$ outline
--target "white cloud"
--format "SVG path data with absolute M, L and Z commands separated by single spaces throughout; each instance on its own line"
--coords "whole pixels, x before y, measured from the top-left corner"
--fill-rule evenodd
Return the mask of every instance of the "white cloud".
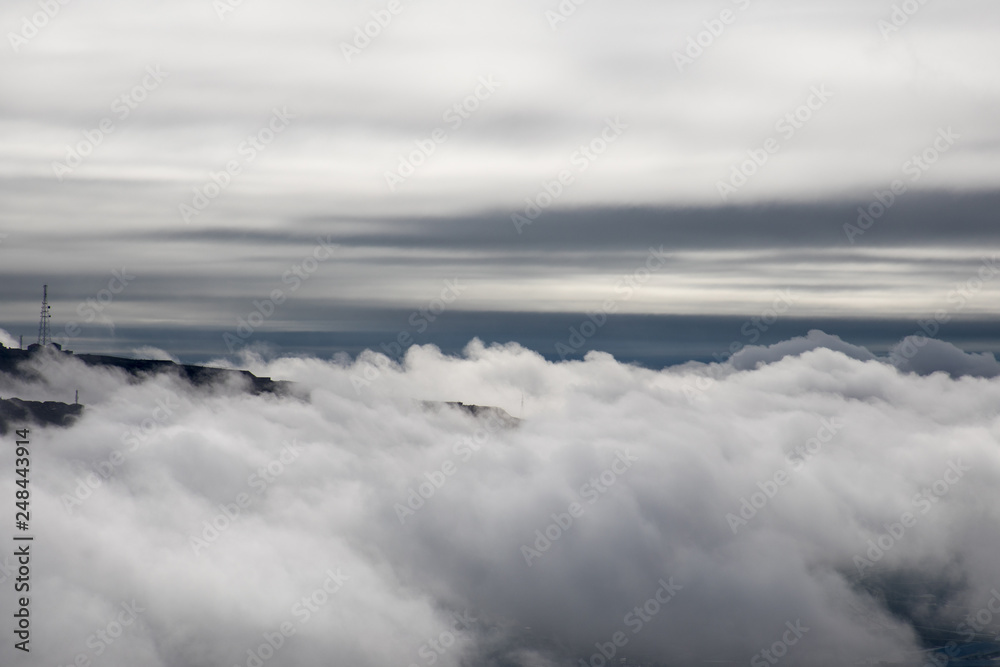
M 175 363 L 180 363 L 178 358 L 166 351 L 152 346 L 142 346 L 132 350 L 132 356 L 137 359 L 146 359 L 166 361 L 171 361 Z
M 132 600 L 145 609 L 100 658 L 102 665 L 244 664 L 286 622 L 292 630 L 266 665 L 328 665 L 331 655 L 355 665 L 464 664 L 575 664 L 623 630 L 628 658 L 674 662 L 708 659 L 748 661 L 798 621 L 810 629 L 787 654 L 799 664 L 833 665 L 864 658 L 903 660 L 918 648 L 916 625 L 955 630 L 967 612 L 981 609 L 997 582 L 995 518 L 989 509 L 1000 502 L 996 379 L 907 374 L 817 332 L 759 353 L 768 363 L 739 372 L 731 366 L 693 401 L 683 389 L 708 369 L 694 364 L 658 372 L 619 364 L 606 354 L 592 353 L 582 362 L 555 364 L 515 345 L 488 348 L 473 341 L 462 358 L 445 357 L 431 347 L 413 347 L 398 368 L 377 354 L 341 364 L 308 359 L 253 360 L 255 373 L 300 382 L 309 400 L 190 388 L 165 376 L 130 385 L 121 376 L 67 361 L 39 366 L 49 385 L 4 381 L 3 393 L 35 397 L 79 385 L 87 413 L 72 429 L 32 431 L 33 596 L 35 664 L 69 664 L 80 652 L 95 657 L 86 639 Z M 500 405 L 517 416 L 524 394 L 524 421 L 515 429 L 490 429 L 459 410 L 424 407 L 426 400 Z M 635 634 L 627 615 L 672 577 L 681 590 Z M 857 561 L 908 511 L 916 520 L 859 576 Z M 69 511 L 64 502 L 96 467 L 108 478 Z M 895 615 L 875 602 L 865 587 L 896 595 Z M 398 509 L 413 493 L 427 497 L 401 524 Z M 743 498 L 754 508 L 734 532 L 727 514 L 740 515 Z M 625 450 L 638 461 L 626 470 L 613 462 Z M 14 489 L 9 465 L 0 476 L 0 489 Z M 543 553 L 528 565 L 522 551 L 527 544 Z M 0 595 L 0 613 L 12 613 L 12 595 Z M 568 526 L 564 515 L 574 501 L 582 510 Z M 374 364 L 370 386 L 352 382 Z M 5 656 L 12 650 L 9 632 L 0 639 Z M 925 592 L 937 595 L 932 604 L 916 603 Z M 194 552 L 193 534 L 207 541 Z M 465 611 L 475 622 L 455 622 Z
M 13 336 L 6 331 L 0 328 L 0 344 L 10 348 L 14 348 L 18 347 L 19 343 Z

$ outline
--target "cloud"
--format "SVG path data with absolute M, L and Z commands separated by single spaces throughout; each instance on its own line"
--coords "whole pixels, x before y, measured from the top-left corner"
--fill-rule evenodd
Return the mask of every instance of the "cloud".
M 719 14 L 692 1 L 653 6 L 640 0 L 610 6 L 583 6 L 555 30 L 547 17 L 559 4 L 534 0 L 480 3 L 473 9 L 445 0 L 406 7 L 351 63 L 343 55 L 342 44 L 351 43 L 379 7 L 334 7 L 313 1 L 295 2 L 281 10 L 243 4 L 222 19 L 203 2 L 178 2 L 162 24 L 117 1 L 99 9 L 66 7 L 17 52 L 5 52 L 4 86 L 11 91 L 0 106 L 0 132 L 35 137 L 0 156 L 0 163 L 29 182 L 25 192 L 7 195 L 20 206 L 48 184 L 85 201 L 110 184 L 147 218 L 176 219 L 177 203 L 232 157 L 243 138 L 259 128 L 275 105 L 288 105 L 299 114 L 298 125 L 265 153 L 200 220 L 266 219 L 275 211 L 413 212 L 506 207 L 521 203 L 599 131 L 606 117 L 619 115 L 632 126 L 629 135 L 565 195 L 576 207 L 607 203 L 719 202 L 716 185 L 769 136 L 782 138 L 782 150 L 738 194 L 749 202 L 788 196 L 800 199 L 887 187 L 907 159 L 933 139 L 939 127 L 952 124 L 963 137 L 960 148 L 920 180 L 959 189 L 997 185 L 984 165 L 995 149 L 996 133 L 980 101 L 997 97 L 995 77 L 967 74 L 997 55 L 988 20 L 997 10 L 989 1 L 925 7 L 898 33 L 884 39 L 877 24 L 892 12 L 855 1 L 823 9 L 789 4 L 727 3 L 739 18 L 715 38 L 704 30 Z M 436 127 L 449 127 L 444 112 L 473 92 L 480 76 L 494 76 L 503 84 L 392 198 L 382 175 Z M 52 165 L 107 116 L 116 128 L 63 183 L 55 181 Z M 835 96 L 787 141 L 775 124 L 805 103 L 812 88 L 821 84 Z M 147 67 L 160 67 L 169 75 L 124 116 L 113 104 L 143 82 Z M 110 203 L 89 209 L 93 225 L 129 229 L 134 216 L 117 214 Z M 698 37 L 710 43 L 692 66 L 679 73 L 673 56 Z M 3 12 L 12 34 L 21 28 L 26 9 L 12 6 Z M 55 72 L 63 83 L 58 96 L 43 84 Z M 187 44 L 177 37 L 195 33 L 209 38 Z M 931 67 L 942 76 L 931 80 L 924 74 Z M 61 188 L 74 180 L 86 188 Z
M 462 356 L 447 356 L 430 346 L 414 346 L 399 365 L 374 352 L 335 361 L 245 356 L 255 374 L 298 382 L 306 397 L 249 396 L 226 386 L 196 389 L 166 375 L 131 384 L 120 374 L 61 358 L 33 362 L 45 382 L 3 379 L 3 394 L 37 399 L 79 386 L 86 413 L 71 429 L 35 429 L 31 439 L 33 664 L 69 664 L 81 653 L 106 665 L 319 665 L 337 659 L 357 665 L 602 665 L 600 655 L 681 664 L 695 660 L 749 661 L 764 651 L 783 651 L 798 664 L 837 665 L 866 658 L 914 663 L 930 628 L 960 638 L 966 614 L 984 608 L 996 583 L 996 531 L 988 529 L 1000 495 L 996 412 L 1000 383 L 995 378 L 907 373 L 819 331 L 745 356 L 693 393 L 687 389 L 712 375 L 700 363 L 656 371 L 621 364 L 595 351 L 581 361 L 552 363 L 517 345 L 469 344 Z M 501 407 L 524 420 L 513 429 L 438 402 L 456 401 Z M 0 474 L 0 489 L 15 489 L 9 465 Z M 2 595 L 0 613 L 13 614 L 13 595 Z M 0 637 L 0 651 L 11 656 L 13 638 Z
M 887 360 L 899 370 L 924 375 L 943 372 L 954 378 L 965 376 L 991 378 L 1000 376 L 1000 363 L 992 353 L 967 353 L 949 342 L 911 334 L 889 349 Z M 761 364 L 773 363 L 790 356 L 798 356 L 805 352 L 821 348 L 838 351 L 849 357 L 862 361 L 869 361 L 877 358 L 868 349 L 848 343 L 839 337 L 814 329 L 803 337 L 797 337 L 767 346 L 746 346 L 727 359 L 729 365 L 738 370 L 750 370 Z
M 986 352 L 976 354 L 966 353 L 951 343 L 921 336 L 908 336 L 890 351 L 890 356 L 900 369 L 926 375 L 937 372 L 945 372 L 953 377 L 968 376 L 991 378 L 1000 375 L 1000 364 L 992 353 Z
M 822 348 L 838 351 L 852 358 L 864 361 L 874 359 L 874 355 L 865 348 L 850 344 L 839 338 L 814 329 L 809 331 L 805 337 L 798 337 L 768 346 L 748 346 L 733 354 L 729 361 L 733 367 L 739 370 L 753 369 L 759 363 L 772 363 L 788 356 L 799 355 L 807 351 Z
M 18 347 L 18 340 L 6 331 L 0 328 L 0 344 L 10 348 L 14 348 Z
M 147 359 L 167 361 L 171 361 L 175 363 L 180 363 L 179 359 L 165 350 L 150 346 L 140 346 L 132 350 L 132 356 L 137 359 Z

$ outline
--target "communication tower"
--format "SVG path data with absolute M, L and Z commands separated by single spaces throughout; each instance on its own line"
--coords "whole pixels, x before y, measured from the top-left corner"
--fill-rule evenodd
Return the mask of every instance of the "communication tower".
M 38 341 L 38 346 L 48 346 L 51 342 L 49 330 L 49 321 L 51 317 L 49 304 L 47 302 L 47 285 L 43 286 L 43 299 L 41 308 L 41 312 L 39 328 Z

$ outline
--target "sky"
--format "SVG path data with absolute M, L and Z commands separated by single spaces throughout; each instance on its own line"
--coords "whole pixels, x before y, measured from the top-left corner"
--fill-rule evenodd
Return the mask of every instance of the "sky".
M 983 262 L 995 266 L 998 132 L 994 115 L 999 90 L 995 3 L 787 2 L 479 2 L 416 1 L 343 3 L 202 0 L 153 5 L 7 2 L 0 12 L 7 43 L 0 62 L 0 327 L 34 342 L 42 284 L 49 284 L 54 331 L 71 350 L 125 354 L 150 344 L 194 362 L 250 348 L 272 355 L 307 352 L 324 358 L 413 341 L 457 353 L 472 339 L 520 342 L 550 358 L 580 358 L 590 348 L 652 366 L 713 356 L 784 292 L 795 298 L 782 320 L 790 335 L 804 335 L 817 325 L 884 353 L 925 318 L 944 308 L 951 322 L 938 335 L 969 349 L 1000 351 L 994 333 L 997 282 L 973 282 Z M 630 340 L 634 325 L 610 325 L 567 355 L 556 349 L 587 313 L 602 310 L 653 332 Z M 246 337 L 236 332 L 252 316 L 258 323 Z M 707 326 L 720 341 L 696 333 Z

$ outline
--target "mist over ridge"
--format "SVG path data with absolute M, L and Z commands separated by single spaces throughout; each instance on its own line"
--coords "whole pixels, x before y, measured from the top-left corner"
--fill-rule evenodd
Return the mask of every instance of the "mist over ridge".
M 39 400 L 56 388 L 79 386 L 85 414 L 69 428 L 34 429 L 38 542 L 38 660 L 67 665 L 80 653 L 109 665 L 251 665 L 264 645 L 268 665 L 327 665 L 332 658 L 368 665 L 529 665 L 601 664 L 601 647 L 637 663 L 681 665 L 706 659 L 745 663 L 780 643 L 797 664 L 831 665 L 870 659 L 922 665 L 920 650 L 952 639 L 985 638 L 997 625 L 974 632 L 965 617 L 987 607 L 997 583 L 998 436 L 996 360 L 924 339 L 920 375 L 820 332 L 765 348 L 748 347 L 723 364 L 691 363 L 658 371 L 619 363 L 606 353 L 590 352 L 583 361 L 551 362 L 515 344 L 485 346 L 474 339 L 460 356 L 445 356 L 432 346 L 413 346 L 400 364 L 374 351 L 332 361 L 292 356 L 266 361 L 247 352 L 239 361 L 254 374 L 297 383 L 305 396 L 252 395 L 237 386 L 196 387 L 166 375 L 131 384 L 117 371 L 86 366 L 73 358 L 38 358 L 39 383 L 0 378 L 0 395 Z M 143 610 L 119 638 L 106 646 L 95 632 L 130 603 Z M 514 426 L 426 400 L 495 405 L 523 420 Z

